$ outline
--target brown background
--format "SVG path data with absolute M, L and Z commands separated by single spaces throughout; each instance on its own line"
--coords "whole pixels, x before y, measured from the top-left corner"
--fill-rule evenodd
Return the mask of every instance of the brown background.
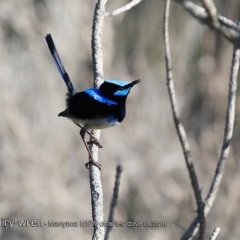
M 39 0 L 9 0 L 0 2 L 0 112 L 0 218 L 16 220 L 23 219 L 42 219 L 46 224 L 49 220 L 64 221 L 91 220 L 91 208 L 88 172 L 83 164 L 87 161 L 87 153 L 79 136 L 77 127 L 68 121 L 58 118 L 57 114 L 65 108 L 65 98 L 66 88 L 51 58 L 44 38 L 47 33 L 52 34 L 64 64 L 74 84 L 79 91 L 92 86 L 93 82 L 91 60 L 91 32 L 93 12 L 95 1 Z M 167 221 L 167 228 L 114 228 L 111 239 L 179 239 L 195 215 L 196 206 L 179 142 L 174 128 L 166 86 L 164 56 L 162 37 L 162 24 L 164 1 L 153 0 L 143 2 L 129 12 L 105 20 L 103 37 L 104 69 L 105 78 L 132 80 L 141 78 L 142 82 L 131 90 L 127 103 L 127 117 L 119 126 L 102 131 L 101 140 L 104 148 L 100 150 L 100 160 L 103 166 L 102 173 L 102 180 L 104 191 L 104 214 L 107 221 L 117 163 L 124 167 L 121 183 L 119 201 L 114 218 L 119 221 Z M 188 135 L 197 172 L 204 198 L 208 190 L 220 152 L 222 142 L 232 50 L 232 45 L 220 36 L 190 17 L 178 4 L 172 3 L 171 11 L 170 32 L 174 75 L 181 116 Z M 235 239 L 240 235 L 239 192 L 240 179 L 239 175 L 240 105 L 237 97 L 236 122 L 232 146 L 220 190 L 217 198 L 207 220 L 207 237 L 217 225 L 221 229 L 219 240 L 228 238 Z M 91 239 L 92 228 L 20 228 L 15 226 L 10 230 L 6 228 L 0 228 L 0 240 L 27 239 Z M 239 18 L 240 3 L 238 0 L 215 0 L 219 12 L 235 21 Z M 108 1 L 107 11 L 115 10 L 129 1 Z M 174 222 L 184 228 L 177 227 Z

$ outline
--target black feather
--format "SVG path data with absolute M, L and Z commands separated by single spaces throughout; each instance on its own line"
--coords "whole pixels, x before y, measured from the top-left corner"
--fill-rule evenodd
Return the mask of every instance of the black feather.
M 67 72 L 66 72 L 64 67 L 62 63 L 56 48 L 53 40 L 51 36 L 51 34 L 47 34 L 45 38 L 50 51 L 56 65 L 58 70 L 62 77 L 67 87 L 69 94 L 72 96 L 77 93 L 77 92 L 73 85 Z

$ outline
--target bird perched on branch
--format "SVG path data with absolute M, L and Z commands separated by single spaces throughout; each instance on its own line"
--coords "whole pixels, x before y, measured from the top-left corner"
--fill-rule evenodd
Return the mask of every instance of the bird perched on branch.
M 87 169 L 90 162 L 101 170 L 101 164 L 95 161 L 85 140 L 85 133 L 87 132 L 91 137 L 96 145 L 101 148 L 102 147 L 99 141 L 87 130 L 94 130 L 108 128 L 122 122 L 126 114 L 126 99 L 132 87 L 136 84 L 140 82 L 140 79 L 130 82 L 119 80 L 111 80 L 113 79 L 106 80 L 101 84 L 99 89 L 95 88 L 90 88 L 78 93 L 72 83 L 62 63 L 52 38 L 50 34 L 46 34 L 46 41 L 55 63 L 67 87 L 68 91 L 66 99 L 66 109 L 58 114 L 58 116 L 67 118 L 73 121 L 78 126 L 81 128 L 80 133 L 85 146 L 89 154 L 89 161 L 86 165 Z

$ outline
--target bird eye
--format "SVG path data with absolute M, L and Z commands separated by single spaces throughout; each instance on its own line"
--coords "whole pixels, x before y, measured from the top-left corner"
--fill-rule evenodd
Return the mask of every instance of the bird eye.
M 119 89 L 121 92 L 124 88 L 123 87 L 119 87 Z

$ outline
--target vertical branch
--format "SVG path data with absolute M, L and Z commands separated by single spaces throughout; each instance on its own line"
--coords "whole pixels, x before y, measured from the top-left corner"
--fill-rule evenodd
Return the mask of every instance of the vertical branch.
M 223 139 L 222 148 L 220 156 L 210 188 L 207 196 L 205 200 L 205 207 L 204 211 L 206 216 L 207 216 L 212 206 L 217 194 L 223 176 L 225 163 L 229 154 L 231 140 L 232 138 L 234 126 L 236 102 L 237 80 L 239 70 L 240 54 L 240 49 L 235 45 L 233 52 L 231 70 L 229 83 L 228 100 L 227 111 L 226 115 L 224 135 Z M 194 237 L 198 231 L 199 226 L 198 225 L 198 219 L 196 218 L 191 224 L 186 232 L 181 239 L 189 239 L 189 236 Z
M 94 87 L 97 88 L 100 86 L 103 81 L 103 59 L 102 44 L 103 24 L 104 24 L 105 8 L 106 0 L 98 0 L 98 1 L 95 7 L 94 15 L 93 19 L 92 36 L 92 43 L 91 41 L 92 51 L 93 70 L 94 78 Z
M 180 119 L 179 109 L 178 109 L 176 96 L 175 92 L 173 76 L 172 69 L 171 57 L 168 28 L 169 24 L 169 18 L 170 0 L 166 0 L 165 10 L 164 15 L 164 38 L 165 56 L 166 68 L 167 82 L 167 86 L 169 94 L 170 99 L 173 118 L 176 129 L 182 148 L 189 175 L 194 193 L 196 201 L 197 207 L 197 211 L 200 224 L 199 239 L 203 239 L 204 235 L 205 225 L 204 206 L 201 195 L 201 190 L 200 192 L 197 176 L 194 167 L 191 155 L 190 145 L 189 145 L 186 133 Z
M 111 202 L 109 215 L 108 219 L 108 223 L 112 223 L 114 219 L 114 210 L 117 204 L 119 188 L 120 184 L 120 180 L 121 174 L 123 170 L 122 166 L 120 165 L 116 168 L 117 171 L 115 179 L 115 183 L 114 187 L 112 200 Z M 109 225 L 107 228 L 106 233 L 104 240 L 108 240 L 109 234 L 112 229 L 112 226 Z
M 92 59 L 93 65 L 94 83 L 94 87 L 98 88 L 103 81 L 103 64 L 102 41 L 102 36 L 104 19 L 105 9 L 106 0 L 98 0 L 97 4 L 96 4 L 93 18 L 92 37 Z M 90 186 L 91 192 L 92 215 L 92 219 L 94 223 L 94 229 L 92 239 L 97 239 L 99 240 L 104 239 L 104 227 L 101 227 L 99 223 L 103 222 L 103 196 L 102 185 L 100 176 L 100 172 L 98 168 L 90 164 L 89 167 Z M 92 154 L 95 161 L 98 161 L 98 147 L 94 144 L 90 144 L 90 150 Z M 94 136 L 99 139 L 100 135 L 100 130 L 96 130 L 98 131 L 93 131 Z
M 239 69 L 240 51 L 237 47 L 234 47 L 231 70 L 229 85 L 228 102 L 226 118 L 225 123 L 224 137 L 222 147 L 221 153 L 220 157 L 210 189 L 205 202 L 205 211 L 209 212 L 215 198 L 217 191 L 218 191 L 223 174 L 224 168 L 228 155 L 229 155 L 230 145 L 232 138 L 234 126 L 235 114 L 236 97 L 237 85 L 237 78 Z

